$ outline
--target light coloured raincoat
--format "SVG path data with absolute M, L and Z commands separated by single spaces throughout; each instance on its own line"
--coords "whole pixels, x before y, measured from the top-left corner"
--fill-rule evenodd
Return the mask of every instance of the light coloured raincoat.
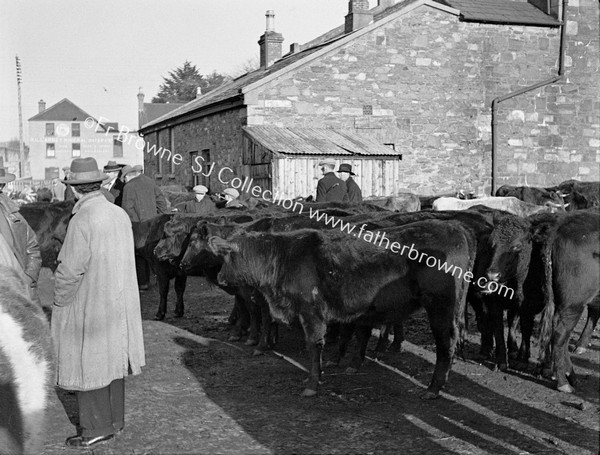
M 98 389 L 109 385 L 113 380 L 125 377 L 128 373 L 139 374 L 145 362 L 139 295 L 135 268 L 133 235 L 129 217 L 121 208 L 109 202 L 99 190 L 85 195 L 75 204 L 63 246 L 58 257 L 59 264 L 55 274 L 55 300 L 53 308 L 51 329 L 56 351 L 57 367 L 57 384 L 62 388 L 81 391 Z

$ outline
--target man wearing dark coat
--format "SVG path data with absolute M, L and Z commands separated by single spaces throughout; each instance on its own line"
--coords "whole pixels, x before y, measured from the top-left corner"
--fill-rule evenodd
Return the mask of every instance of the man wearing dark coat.
M 121 171 L 125 165 L 121 164 L 118 164 L 114 161 L 109 161 L 103 168 L 105 174 L 109 175 L 110 179 L 107 183 L 103 184 L 103 188 L 104 188 L 110 192 L 114 198 L 114 204 L 118 206 L 122 206 L 123 190 L 125 184 L 122 178 Z
M 352 172 L 352 166 L 346 163 L 342 163 L 337 171 L 340 175 L 340 179 L 345 181 L 347 190 L 346 196 L 344 199 L 345 202 L 362 202 L 362 193 L 360 188 L 353 178 L 356 174 Z
M 171 213 L 164 195 L 154 180 L 148 177 L 142 173 L 142 168 L 140 165 L 132 166 L 127 165 L 121 170 L 122 176 L 126 183 L 123 192 L 122 207 L 129 216 L 130 220 L 136 222 L 146 221 L 164 213 Z M 136 267 L 139 289 L 143 291 L 148 289 L 149 285 L 150 269 L 149 263 L 141 255 L 136 255 Z
M 319 162 L 319 166 L 321 167 L 321 172 L 325 175 L 318 181 L 317 190 L 316 202 L 343 202 L 346 195 L 346 186 L 345 182 L 336 176 L 334 172 L 335 166 L 335 160 L 331 159 L 325 159 Z
M 191 201 L 187 201 L 179 204 L 175 208 L 182 213 L 205 214 L 213 213 L 217 208 L 215 203 L 210 198 L 205 196 L 208 192 L 208 188 L 203 185 L 197 185 L 192 190 L 195 195 L 195 199 Z

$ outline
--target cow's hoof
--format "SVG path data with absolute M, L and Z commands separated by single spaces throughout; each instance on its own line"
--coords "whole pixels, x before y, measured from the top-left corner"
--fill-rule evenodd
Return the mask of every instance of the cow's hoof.
M 163 313 L 157 313 L 155 316 L 154 320 L 159 321 L 160 321 L 164 320 L 165 316 L 165 314 Z
M 249 338 L 243 343 L 247 346 L 254 346 L 258 344 L 258 340 L 253 339 Z
M 265 354 L 265 350 L 261 349 L 254 349 L 252 355 L 255 356 L 259 356 Z
M 424 400 L 431 400 L 438 399 L 439 397 L 439 393 L 437 393 L 427 390 L 426 392 L 421 395 L 421 399 Z
M 509 368 L 508 369 L 508 364 L 504 363 L 501 363 L 497 365 L 497 367 L 498 369 L 503 372 L 507 372 Z
M 580 346 L 581 347 L 577 347 L 574 352 L 576 354 L 583 354 L 587 352 L 587 348 Z
M 388 352 L 399 353 L 403 352 L 403 348 L 401 343 L 397 344 L 393 343 L 387 348 Z
M 237 335 L 231 335 L 228 337 L 228 341 L 231 342 L 236 342 L 241 340 L 241 336 Z
M 569 384 L 568 383 L 557 387 L 557 390 L 564 393 L 573 393 L 574 391 L 573 387 Z
M 174 315 L 177 318 L 182 318 L 184 314 L 183 312 L 175 312 Z
M 352 367 L 348 366 L 345 371 L 347 374 L 354 374 L 358 372 L 358 368 Z
M 313 397 L 317 395 L 317 391 L 312 389 L 307 388 L 302 392 L 301 396 L 304 397 Z
M 339 364 L 339 360 L 338 362 L 329 360 L 325 363 L 325 367 L 337 367 Z

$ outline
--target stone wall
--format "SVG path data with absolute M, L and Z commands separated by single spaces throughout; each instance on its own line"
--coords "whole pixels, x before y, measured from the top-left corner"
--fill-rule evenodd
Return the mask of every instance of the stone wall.
M 480 24 L 459 22 L 456 16 L 427 6 L 423 6 L 317 59 L 258 89 L 248 99 L 254 100 L 248 108 L 248 124 L 264 125 L 351 128 L 385 143 L 394 143 L 403 153 L 404 189 L 424 194 L 439 193 L 466 187 L 480 193 L 490 192 L 491 158 L 491 102 L 494 98 L 557 75 L 560 30 L 556 28 Z M 579 6 L 569 9 L 569 82 L 546 88 L 519 97 L 501 104 L 499 126 L 499 177 L 505 183 L 544 184 L 573 177 L 598 179 L 588 164 L 597 159 L 591 145 L 597 142 L 599 123 L 592 112 L 597 101 L 598 24 L 593 25 L 588 18 L 598 19 L 598 5 L 589 0 L 579 0 Z
M 203 151 L 208 151 L 210 155 L 210 162 L 215 164 L 213 174 L 209 176 L 209 189 L 214 192 L 224 189 L 217 177 L 217 172 L 224 167 L 232 168 L 237 176 L 242 175 L 241 168 L 241 159 L 243 143 L 242 134 L 245 118 L 245 109 L 231 109 L 173 127 L 169 130 L 160 130 L 158 137 L 158 145 L 169 149 L 172 153 L 181 155 L 183 159 L 180 164 L 175 164 L 169 158 L 167 153 L 162 156 L 162 172 L 159 173 L 158 158 L 150 153 L 145 155 L 145 164 L 146 174 L 155 178 L 160 186 L 178 184 L 189 187 L 193 185 L 193 170 L 199 170 L 198 162 L 203 166 L 202 172 L 208 173 L 210 166 L 201 160 L 194 161 L 194 152 L 201 156 Z M 150 146 L 157 143 L 156 133 L 152 133 L 144 138 Z M 168 134 L 173 134 L 172 140 Z

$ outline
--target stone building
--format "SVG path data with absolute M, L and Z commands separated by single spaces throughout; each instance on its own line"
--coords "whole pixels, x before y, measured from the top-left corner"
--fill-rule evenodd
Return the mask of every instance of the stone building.
M 314 194 L 318 173 L 313 166 L 325 155 L 354 165 L 367 195 L 389 195 L 402 190 L 431 195 L 463 188 L 483 194 L 504 183 L 548 186 L 567 179 L 599 180 L 600 151 L 599 8 L 598 0 L 539 0 L 519 1 L 497 0 L 381 0 L 371 10 L 366 0 L 352 0 L 342 25 L 303 45 L 291 44 L 289 53 L 282 56 L 282 35 L 274 31 L 272 13 L 267 12 L 267 29 L 259 39 L 261 67 L 140 127 L 146 143 L 145 168 L 161 184 L 208 184 L 212 190 L 220 190 L 224 183 L 212 169 L 228 169 L 239 178 L 250 177 L 265 188 L 293 197 Z

